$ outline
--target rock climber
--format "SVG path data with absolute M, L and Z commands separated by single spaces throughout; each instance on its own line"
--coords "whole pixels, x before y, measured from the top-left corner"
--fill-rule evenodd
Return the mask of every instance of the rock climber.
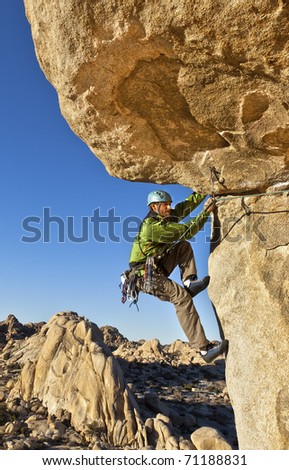
M 214 208 L 214 202 L 211 197 L 205 202 L 203 211 L 199 213 L 196 217 L 185 223 L 179 222 L 189 215 L 207 196 L 193 192 L 185 201 L 177 204 L 173 210 L 172 205 L 172 198 L 166 191 L 156 190 L 149 193 L 147 203 L 149 210 L 141 225 L 133 244 L 129 260 L 130 270 L 136 274 L 136 286 L 138 290 L 155 296 L 161 300 L 171 302 L 175 307 L 179 322 L 192 347 L 198 350 L 205 362 L 211 362 L 226 350 L 227 340 L 217 341 L 209 341 L 206 336 L 197 311 L 194 305 L 192 298 L 208 286 L 211 277 L 207 276 L 202 279 L 198 279 L 193 250 L 189 241 L 203 226 Z M 178 265 L 183 286 L 169 278 L 170 275 Z

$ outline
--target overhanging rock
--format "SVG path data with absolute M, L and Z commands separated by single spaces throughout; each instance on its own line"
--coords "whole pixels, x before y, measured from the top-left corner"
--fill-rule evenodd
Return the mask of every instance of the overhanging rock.
M 57 90 L 62 113 L 73 130 L 103 162 L 110 174 L 124 179 L 182 184 L 210 194 L 210 166 L 215 166 L 223 175 L 225 187 L 215 189 L 237 192 L 241 190 L 266 188 L 269 182 L 288 180 L 289 137 L 288 46 L 288 1 L 266 0 L 250 3 L 243 1 L 220 1 L 192 2 L 188 0 L 135 1 L 125 0 L 103 2 L 87 0 L 25 0 L 26 13 L 31 24 L 37 56 L 45 75 Z

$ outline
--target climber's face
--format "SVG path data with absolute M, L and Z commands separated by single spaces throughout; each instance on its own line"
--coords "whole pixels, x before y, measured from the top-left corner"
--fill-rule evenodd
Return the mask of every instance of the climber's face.
M 162 217 L 169 217 L 171 212 L 171 203 L 169 202 L 163 202 L 161 203 L 151 204 L 152 209 L 156 212 Z

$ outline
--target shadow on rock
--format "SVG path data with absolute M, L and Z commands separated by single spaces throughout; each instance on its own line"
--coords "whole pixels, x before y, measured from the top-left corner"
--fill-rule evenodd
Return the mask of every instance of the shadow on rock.
M 169 419 L 170 424 L 174 429 L 174 434 L 188 440 L 192 432 L 201 427 L 205 426 L 215 428 L 223 434 L 234 449 L 238 448 L 234 414 L 226 388 L 225 379 L 225 360 L 219 360 L 213 365 L 202 365 L 197 363 L 172 365 L 163 361 L 146 362 L 137 360 L 131 361 L 121 358 L 117 358 L 123 370 L 125 378 L 136 398 L 141 411 L 142 418 L 145 420 L 161 416 Z

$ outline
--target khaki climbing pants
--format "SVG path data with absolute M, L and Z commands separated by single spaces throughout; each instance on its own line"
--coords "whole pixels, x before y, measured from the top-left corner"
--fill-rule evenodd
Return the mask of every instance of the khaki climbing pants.
M 181 241 L 171 250 L 164 260 L 161 261 L 160 267 L 155 275 L 155 282 L 152 289 L 149 293 L 155 296 L 161 300 L 171 302 L 175 307 L 177 316 L 180 324 L 192 347 L 198 349 L 204 348 L 209 342 L 205 335 L 198 313 L 195 307 L 191 296 L 184 287 L 175 282 L 168 277 L 178 265 L 180 272 L 181 278 L 183 282 L 192 275 L 197 274 L 194 256 L 192 248 L 189 242 L 185 241 Z M 143 292 L 143 278 L 139 278 L 137 282 L 138 288 Z

